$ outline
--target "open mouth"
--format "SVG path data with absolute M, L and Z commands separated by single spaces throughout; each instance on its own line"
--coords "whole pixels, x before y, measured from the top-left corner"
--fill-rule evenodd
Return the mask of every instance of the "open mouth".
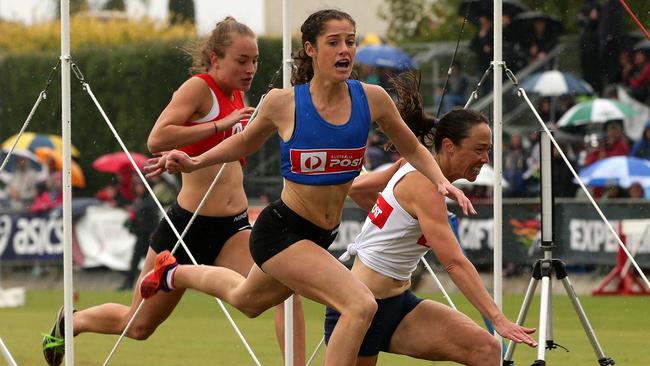
M 348 69 L 350 66 L 350 60 L 344 59 L 342 60 L 340 60 L 335 63 L 335 67 L 338 69 Z

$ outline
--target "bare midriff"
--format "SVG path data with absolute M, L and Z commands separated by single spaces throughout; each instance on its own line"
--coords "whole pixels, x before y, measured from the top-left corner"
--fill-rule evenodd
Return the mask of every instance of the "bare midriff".
M 248 205 L 247 198 L 243 188 L 243 174 L 241 166 L 239 162 L 231 162 L 226 165 L 222 173 L 198 215 L 204 216 L 223 217 L 236 215 L 247 209 Z M 184 209 L 194 213 L 221 167 L 221 163 L 197 170 L 191 173 L 182 173 L 182 187 L 178 197 L 178 204 Z
M 399 295 L 410 288 L 411 283 L 409 279 L 405 281 L 396 279 L 383 275 L 368 267 L 357 257 L 356 257 L 351 271 L 357 279 L 358 279 L 368 287 L 377 299 L 383 299 Z
M 342 210 L 351 182 L 338 185 L 318 186 L 298 184 L 285 179 L 285 184 L 281 196 L 284 203 L 291 209 L 303 218 L 321 228 L 328 230 L 332 229 L 339 224 L 341 220 Z

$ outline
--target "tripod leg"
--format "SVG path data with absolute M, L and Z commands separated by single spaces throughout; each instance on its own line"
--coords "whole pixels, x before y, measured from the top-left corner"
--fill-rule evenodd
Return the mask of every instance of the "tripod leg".
M 528 311 L 530 307 L 531 300 L 534 294 L 537 287 L 538 281 L 534 276 L 530 281 L 526 292 L 525 297 L 516 322 L 518 325 L 522 325 L 525 321 Z M 513 365 L 512 358 L 516 345 L 517 344 L 509 340 L 508 346 L 506 352 L 504 356 L 503 366 Z
M 545 365 L 545 346 L 547 338 L 548 319 L 550 304 L 550 275 L 544 275 L 541 280 L 542 282 L 541 293 L 540 308 L 539 335 L 537 358 L 533 365 Z
M 549 301 L 548 314 L 547 322 L 546 345 L 546 349 L 554 349 L 555 345 L 553 338 L 553 316 L 552 318 L 553 310 L 553 300 L 552 296 L 553 292 L 552 290 L 553 286 L 553 282 L 552 279 L 549 283 L 549 298 L 548 303 Z
M 582 307 L 568 276 L 564 276 L 561 280 L 567 293 L 571 300 L 574 308 L 582 324 L 584 330 L 589 340 L 601 366 L 610 365 L 614 365 L 614 361 L 610 358 L 606 357 L 601 347 Z

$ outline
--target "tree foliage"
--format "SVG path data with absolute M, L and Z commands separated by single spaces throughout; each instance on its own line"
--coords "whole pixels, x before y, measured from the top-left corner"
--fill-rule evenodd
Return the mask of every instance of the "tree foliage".
M 463 19 L 462 15 L 458 13 L 458 9 L 463 0 L 384 0 L 384 4 L 380 9 L 378 16 L 388 22 L 387 38 L 391 41 L 397 43 L 425 42 L 429 41 L 452 40 L 456 38 Z M 582 1 L 576 0 L 565 1 L 555 0 L 520 0 L 532 9 L 547 13 L 562 19 L 568 33 L 574 33 L 578 31 L 576 20 Z M 642 23 L 646 25 L 650 23 L 650 2 L 646 0 L 626 0 L 627 4 Z M 638 28 L 626 13 L 626 24 L 629 31 L 638 31 Z M 474 26 L 469 26 L 464 34 L 465 39 L 470 38 L 475 30 Z
M 196 19 L 194 1 L 192 0 L 169 0 L 168 4 L 169 18 L 171 25 L 180 24 L 188 22 L 188 23 L 195 24 L 195 17 Z

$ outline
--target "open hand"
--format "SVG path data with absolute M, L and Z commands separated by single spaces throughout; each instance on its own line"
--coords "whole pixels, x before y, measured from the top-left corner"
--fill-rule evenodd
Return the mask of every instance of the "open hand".
M 152 158 L 148 159 L 144 167 L 145 176 L 148 178 L 159 176 L 165 171 L 166 157 L 167 152 L 164 152 Z
M 438 184 L 438 192 L 453 199 L 457 201 L 462 210 L 465 215 L 477 213 L 474 208 L 471 202 L 465 195 L 462 190 L 454 186 L 448 181 L 444 180 L 446 181 Z
M 506 319 L 502 321 L 493 323 L 495 330 L 504 338 L 506 338 L 516 343 L 523 343 L 531 347 L 536 347 L 537 343 L 529 334 L 535 333 L 536 329 L 534 328 L 529 328 L 518 325 Z

